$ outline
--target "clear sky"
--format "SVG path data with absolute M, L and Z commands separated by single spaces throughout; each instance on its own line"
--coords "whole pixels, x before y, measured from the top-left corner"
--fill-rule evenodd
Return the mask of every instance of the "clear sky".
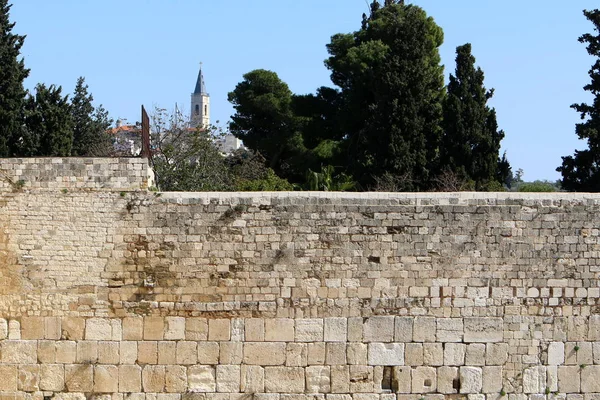
M 203 68 L 212 106 L 212 120 L 225 125 L 233 111 L 226 97 L 246 72 L 259 68 L 274 70 L 297 93 L 311 93 L 319 86 L 331 85 L 328 72 L 323 64 L 331 34 L 359 30 L 362 13 L 367 11 L 367 0 L 102 0 L 14 0 L 10 18 L 17 23 L 15 32 L 28 35 L 22 52 L 31 74 L 25 85 L 31 90 L 38 82 L 61 85 L 66 92 L 72 92 L 77 78 L 84 75 L 97 103 L 102 103 L 114 119 L 125 118 L 131 122 L 138 121 L 141 103 L 150 109 L 159 106 L 172 110 L 175 104 L 188 111 L 200 61 L 204 62 Z M 593 61 L 577 38 L 593 27 L 584 17 L 581 10 L 599 7 L 597 0 L 560 1 L 556 0 L 413 0 L 428 12 L 445 31 L 445 41 L 441 52 L 447 75 L 454 70 L 454 54 L 456 46 L 469 42 L 473 44 L 473 52 L 486 75 L 486 87 L 496 89 L 492 105 L 496 108 L 500 126 L 507 133 L 502 145 L 515 171 L 522 167 L 526 180 L 560 178 L 555 168 L 561 164 L 561 157 L 586 146 L 577 140 L 573 129 L 580 116 L 568 107 L 573 103 L 591 100 L 582 88 L 589 80 L 587 73 Z

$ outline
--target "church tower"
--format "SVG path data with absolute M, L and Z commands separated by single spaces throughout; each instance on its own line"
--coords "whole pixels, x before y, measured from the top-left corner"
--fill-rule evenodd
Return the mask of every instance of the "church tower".
M 194 92 L 191 96 L 191 117 L 190 119 L 192 128 L 200 126 L 206 128 L 210 126 L 210 97 L 206 90 L 202 68 L 202 62 L 201 64 Z

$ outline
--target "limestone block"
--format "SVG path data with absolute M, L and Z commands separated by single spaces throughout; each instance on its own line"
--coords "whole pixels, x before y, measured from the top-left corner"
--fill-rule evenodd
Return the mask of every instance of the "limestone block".
M 204 364 L 213 365 L 218 364 L 219 360 L 219 353 L 220 351 L 218 342 L 197 342 L 198 358 L 198 364 Z
M 588 336 L 587 340 L 594 341 L 600 341 L 600 315 L 596 314 L 594 314 L 589 316 L 589 329 Z
M 465 394 L 476 394 L 481 392 L 482 388 L 483 380 L 482 369 L 477 367 L 460 367 L 459 373 L 460 379 L 460 393 Z
M 37 354 L 36 341 L 22 340 L 7 340 L 0 342 L 1 363 L 18 364 L 36 364 L 38 361 Z
M 142 387 L 145 392 L 150 392 L 160 393 L 164 391 L 166 382 L 165 370 L 164 366 L 151 365 L 147 365 L 143 367 L 142 374 Z
M 353 365 L 366 365 L 368 361 L 367 354 L 368 356 L 368 348 L 367 344 L 361 343 L 356 343 L 352 342 L 347 344 L 347 363 Z
M 487 343 L 494 342 L 500 342 L 504 339 L 503 328 L 503 319 L 494 317 L 468 317 L 464 319 L 464 342 L 483 342 Z
M 77 346 L 76 342 L 72 341 L 56 341 L 55 344 L 55 359 L 56 363 L 63 364 L 71 364 L 76 362 L 77 350 Z
M 395 366 L 404 365 L 404 343 L 369 343 L 368 352 L 368 365 Z
M 581 376 L 580 374 L 581 370 L 579 366 L 558 366 L 558 384 L 559 392 L 566 393 L 578 393 L 580 390 Z
M 20 365 L 18 369 L 17 385 L 18 387 L 17 389 L 21 391 L 30 392 L 39 391 L 40 365 Z M 0 376 L 7 376 L 9 380 L 11 375 L 10 370 L 2 371 L 3 366 L 0 366 Z M 6 372 L 6 375 L 3 373 Z M 0 386 L 2 385 L 0 382 Z
M 295 321 L 295 342 L 314 342 L 323 341 L 324 333 L 324 326 L 323 319 L 299 319 Z
M 272 393 L 303 393 L 305 390 L 305 377 L 304 368 L 296 367 L 265 367 L 265 391 Z
M 101 318 L 90 318 L 86 320 L 85 339 L 88 340 L 112 340 L 112 331 L 111 322 L 109 319 Z
M 94 364 L 98 362 L 98 342 L 89 340 L 85 340 L 77 343 L 77 363 L 82 364 Z
M 158 345 L 156 341 L 139 341 L 138 344 L 138 354 L 137 359 L 139 364 L 157 364 L 158 360 Z
M 443 365 L 444 361 L 443 359 L 444 355 L 443 343 L 424 343 L 423 345 L 424 361 L 424 365 L 435 366 L 439 366 Z
M 580 350 L 576 351 L 577 365 L 588 365 L 593 363 L 592 344 L 591 342 L 578 342 L 579 349 Z
M 256 393 L 252 396 L 252 400 L 280 400 L 280 394 L 278 393 Z M 181 400 L 185 400 L 187 399 L 183 399 Z
M 0 340 L 3 340 L 8 338 L 8 322 L 6 319 L 0 318 Z
M 373 374 L 373 367 L 371 367 L 360 365 L 351 365 L 349 370 L 350 378 L 350 393 L 372 393 L 374 389 Z
M 444 347 L 444 365 L 451 366 L 460 366 L 465 365 L 466 345 L 461 343 L 446 343 Z
M 533 366 L 525 369 L 523 373 L 523 392 L 528 394 L 543 393 L 546 387 L 546 372 L 545 367 L 541 366 Z
M 184 340 L 186 335 L 185 332 L 186 325 L 185 318 L 181 317 L 165 317 L 165 325 L 164 340 Z
M 400 367 L 396 366 L 398 367 L 393 367 L 393 377 L 392 388 L 397 393 L 402 393 L 406 394 L 411 393 L 412 389 L 412 381 L 411 377 L 412 369 L 411 367 Z
M 326 352 L 326 343 L 307 343 L 307 359 L 308 365 L 320 365 L 325 364 Z
M 243 342 L 220 342 L 220 351 L 219 360 L 220 364 L 225 364 L 238 365 L 242 363 L 243 357 Z
M 394 317 L 390 316 L 374 316 L 376 317 L 371 317 L 366 320 L 363 327 L 364 342 L 394 342 Z
M 495 394 L 500 393 L 503 388 L 503 374 L 501 366 L 487 366 L 482 368 L 482 392 L 488 394 Z
M 563 362 L 567 365 L 577 365 L 577 361 L 578 351 L 574 350 L 579 347 L 578 346 L 576 342 L 568 342 L 564 344 L 565 348 L 565 362 Z
M 546 369 L 546 374 L 547 378 L 546 385 L 547 390 L 551 391 L 552 392 L 557 392 L 558 390 L 558 367 L 556 366 L 547 366 Z
M 197 346 L 196 342 L 186 341 L 178 341 L 176 348 L 176 356 L 177 364 L 182 365 L 191 365 L 196 364 L 198 356 Z
M 187 389 L 187 371 L 186 367 L 174 365 L 169 365 L 165 367 L 165 391 L 169 393 L 184 393 Z
M 249 342 L 244 344 L 244 364 L 253 365 L 269 366 L 276 365 L 283 365 L 286 360 L 286 343 L 260 342 Z
M 99 393 L 113 393 L 118 392 L 118 385 L 119 381 L 118 374 L 118 367 L 109 365 L 98 365 L 94 367 L 94 392 Z
M 405 343 L 405 364 L 411 366 L 420 366 L 424 364 L 424 360 L 423 345 L 422 343 Z
M 208 323 L 207 319 L 203 318 L 186 318 L 185 325 L 185 339 L 193 341 L 203 341 L 208 339 Z
M 120 347 L 119 351 L 120 355 L 120 364 L 136 364 L 137 360 L 138 351 L 137 342 L 133 341 L 123 341 L 119 343 Z
M 422 394 L 427 393 L 432 393 L 436 392 L 437 386 L 437 372 L 435 368 L 429 367 L 418 367 L 413 369 L 412 368 L 411 383 L 412 389 L 412 393 Z
M 326 345 L 326 353 L 325 364 L 330 365 L 343 365 L 347 364 L 346 357 L 346 343 L 332 342 L 327 342 Z
M 53 340 L 57 340 L 61 339 L 62 333 L 61 318 L 57 317 L 46 317 L 44 320 L 44 326 L 45 324 L 44 331 L 45 329 L 44 338 L 46 339 Z M 19 321 L 14 321 L 17 323 Z M 16 331 L 16 329 L 13 330 Z
M 548 365 L 552 365 L 556 366 L 561 365 L 565 362 L 565 347 L 563 342 L 551 342 L 548 347 Z
M 142 388 L 141 374 L 142 370 L 141 366 L 135 365 L 120 365 L 119 368 L 118 378 L 119 382 L 119 392 L 140 392 Z
M 216 365 L 216 388 L 217 392 L 227 393 L 231 392 L 236 393 L 240 391 L 241 370 L 239 365 Z
M 347 319 L 348 329 L 348 341 L 353 342 L 363 342 L 363 317 L 352 317 Z
M 324 341 L 329 342 L 347 342 L 347 318 L 324 318 Z
M 486 344 L 480 343 L 475 343 L 467 345 L 466 349 L 465 364 L 471 366 L 481 366 L 485 365 L 486 361 Z
M 486 346 L 486 365 L 503 365 L 507 362 L 508 358 L 508 344 L 504 343 L 487 343 Z
M 143 339 L 144 325 L 144 317 L 128 317 L 123 319 L 123 340 L 132 341 L 138 341 Z
M 294 320 L 286 318 L 276 318 L 274 319 L 269 319 L 265 320 L 265 340 L 273 342 L 294 342 Z
M 241 342 L 245 341 L 245 320 L 241 318 L 235 318 L 231 320 L 231 339 L 229 340 L 236 342 Z
M 586 393 L 600 393 L 600 365 L 588 365 L 581 369 L 581 392 Z
M 588 336 L 588 318 L 583 316 L 571 316 L 567 318 L 567 339 L 570 341 L 586 341 Z
M 454 394 L 458 393 L 455 382 L 459 380 L 459 371 L 458 367 L 453 367 L 443 366 L 437 369 L 437 392 L 444 394 Z
M 144 317 L 143 338 L 145 340 L 156 341 L 164 339 L 164 333 L 165 327 L 164 318 L 160 317 Z
M 245 341 L 264 341 L 265 335 L 264 319 L 252 318 L 245 320 Z
M 56 341 L 43 340 L 38 342 L 38 346 L 37 353 L 38 361 L 41 363 L 56 363 L 56 345 L 55 347 Z
M 208 340 L 213 341 L 226 341 L 230 340 L 231 336 L 231 323 L 229 319 L 212 319 L 208 321 L 209 327 L 209 331 Z
M 158 365 L 173 365 L 177 364 L 177 342 L 173 341 L 158 341 Z M 197 353 L 196 356 L 197 359 Z
M 461 342 L 463 338 L 464 332 L 464 327 L 462 318 L 437 318 L 437 342 Z
M 39 383 L 40 390 L 47 391 L 53 391 L 58 392 L 64 390 L 65 377 L 64 374 L 64 366 L 56 364 L 42 364 L 40 367 L 40 385 Z
M 287 343 L 286 350 L 286 359 L 285 366 L 295 366 L 297 367 L 302 366 L 307 366 L 308 362 L 307 359 L 308 347 L 306 343 Z
M 314 366 L 306 368 L 306 393 L 329 393 L 331 390 L 331 380 L 330 376 L 331 374 L 329 366 Z
M 119 364 L 120 357 L 119 354 L 119 342 L 115 341 L 102 341 L 98 343 L 98 363 L 103 364 L 110 364 L 114 365 Z
M 259 393 L 264 391 L 264 369 L 259 366 L 246 365 L 242 365 L 240 370 L 241 374 L 240 391 L 246 393 Z
M 17 389 L 17 366 L 13 365 L 0 365 L 0 391 L 5 392 L 3 393 L 10 392 L 15 392 Z
M 20 322 L 17 320 L 12 319 L 8 323 L 8 339 L 13 340 L 22 340 L 21 333 L 21 329 Z
M 62 320 L 62 338 L 69 340 L 83 340 L 85 331 L 85 319 L 77 317 L 64 317 Z
M 345 393 L 349 392 L 350 388 L 350 383 L 349 366 L 341 366 L 330 366 L 330 391 L 333 393 Z
M 593 352 L 593 358 L 594 364 L 600 364 L 600 342 L 595 342 L 592 344 Z
M 33 340 L 44 339 L 45 329 L 44 317 L 21 317 L 21 340 Z
M 83 365 L 65 365 L 65 382 L 67 390 L 71 392 L 92 392 L 94 384 L 93 373 L 93 365 Z
M 435 317 L 414 317 L 413 336 L 413 341 L 418 342 L 435 342 L 437 333 L 436 332 L 437 326 Z

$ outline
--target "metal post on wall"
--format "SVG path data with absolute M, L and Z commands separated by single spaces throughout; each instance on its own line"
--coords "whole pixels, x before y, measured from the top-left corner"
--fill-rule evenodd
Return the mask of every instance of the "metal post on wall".
M 142 144 L 141 152 L 140 156 L 143 158 L 151 158 L 150 135 L 150 122 L 149 117 L 143 105 L 141 106 L 142 116 L 141 120 L 142 122 L 142 130 L 141 134 Z

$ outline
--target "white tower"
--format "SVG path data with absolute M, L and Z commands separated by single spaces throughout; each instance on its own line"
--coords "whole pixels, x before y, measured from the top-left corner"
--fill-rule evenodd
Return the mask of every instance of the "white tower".
M 200 63 L 200 68 L 194 92 L 191 96 L 191 117 L 190 119 L 192 128 L 200 126 L 206 128 L 210 127 L 210 96 L 207 92 L 202 71 L 202 63 Z

